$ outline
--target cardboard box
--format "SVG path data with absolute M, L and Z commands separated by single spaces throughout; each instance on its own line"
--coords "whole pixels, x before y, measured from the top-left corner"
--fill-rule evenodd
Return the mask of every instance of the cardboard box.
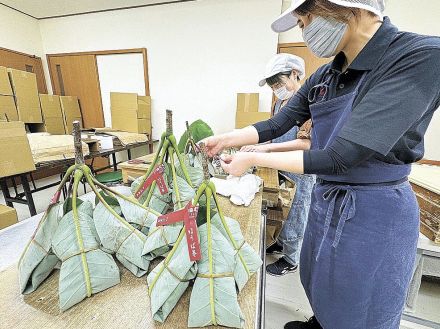
M 65 130 L 64 121 L 62 117 L 57 118 L 55 117 L 49 118 L 44 118 L 44 123 L 40 124 L 32 124 L 34 132 L 47 132 L 53 135 L 63 135 L 65 134 Z
M 0 120 L 9 121 L 18 121 L 18 114 L 15 103 L 14 96 L 6 96 L 0 95 Z
M 117 110 L 111 112 L 112 118 L 112 128 L 123 131 L 138 133 L 147 133 L 151 135 L 151 121 L 148 119 L 141 119 L 137 118 L 136 113 L 132 111 L 122 112 Z
M 12 69 L 9 68 L 8 71 L 14 94 L 16 98 L 16 104 L 19 117 L 19 120 L 25 123 L 43 123 L 43 118 L 41 112 L 40 103 L 38 95 L 38 91 L 36 75 L 33 73 Z
M 235 128 L 240 129 L 238 128 L 243 128 L 258 122 L 268 120 L 270 117 L 270 112 L 238 112 L 237 110 L 236 117 L 236 123 Z
M 60 96 L 56 95 L 39 94 L 41 109 L 43 114 L 43 118 L 61 118 L 63 117 L 62 113 L 60 100 Z
M 4 67 L 0 66 L 0 95 L 9 95 L 9 96 L 13 95 L 13 93 L 9 78 L 8 72 L 6 67 Z
M 137 118 L 142 119 L 151 119 L 151 96 L 139 96 L 135 93 L 128 93 L 110 92 L 111 104 L 111 112 L 121 112 L 125 113 L 133 111 L 136 113 Z
M 17 211 L 13 208 L 3 205 L 0 204 L 0 229 L 2 229 L 12 225 L 18 222 Z
M 240 112 L 258 112 L 259 108 L 259 94 L 257 93 L 238 93 L 237 96 L 237 111 Z
M 35 167 L 28 139 L 27 138 L 25 128 L 23 122 L 0 122 L 0 178 L 28 172 L 34 171 Z
M 73 124 L 72 126 L 73 121 L 78 121 L 81 123 L 81 127 L 83 127 L 82 122 L 82 117 L 77 96 L 60 96 L 60 102 L 62 111 L 66 134 L 71 134 L 73 130 Z

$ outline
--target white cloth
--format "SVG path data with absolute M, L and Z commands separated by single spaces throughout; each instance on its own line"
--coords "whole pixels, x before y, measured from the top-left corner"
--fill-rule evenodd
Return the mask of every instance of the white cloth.
M 218 193 L 224 196 L 229 197 L 232 203 L 239 205 L 249 206 L 252 201 L 255 197 L 255 194 L 259 191 L 262 180 L 261 178 L 255 175 L 251 174 L 247 174 L 240 177 L 228 176 L 227 179 L 211 178 L 211 180 L 214 184 Z

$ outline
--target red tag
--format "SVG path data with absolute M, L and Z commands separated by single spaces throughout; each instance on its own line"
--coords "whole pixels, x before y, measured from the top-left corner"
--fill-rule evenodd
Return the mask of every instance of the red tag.
M 191 261 L 198 261 L 202 258 L 199 240 L 198 235 L 197 225 L 196 221 L 199 207 L 189 207 L 185 217 L 185 223 L 186 235 L 188 247 L 189 257 Z
M 159 190 L 162 195 L 168 192 L 168 190 L 166 187 L 165 181 L 163 177 L 163 173 L 165 172 L 165 167 L 163 164 L 157 167 L 156 167 L 150 175 L 145 181 L 140 189 L 136 192 L 135 196 L 138 200 L 141 196 L 150 185 L 155 181 L 156 181 L 159 186 Z
M 161 194 L 162 195 L 168 193 L 168 189 L 164 179 L 163 175 L 161 175 L 156 179 L 156 183 Z
M 56 192 L 52 198 L 50 202 L 50 204 L 54 204 L 58 202 L 60 198 L 61 192 L 61 190 L 60 190 Z
M 188 247 L 189 255 L 191 261 L 197 261 L 201 259 L 201 252 L 196 221 L 198 213 L 199 207 L 197 206 L 193 206 L 191 202 L 189 202 L 186 207 L 180 210 L 164 215 L 158 217 L 157 222 L 157 226 L 163 226 L 173 224 L 182 221 L 184 221 L 185 228 Z
M 172 224 L 179 222 L 184 221 L 187 212 L 187 208 L 186 207 L 182 209 L 171 213 L 159 216 L 157 220 L 157 226 L 164 226 Z

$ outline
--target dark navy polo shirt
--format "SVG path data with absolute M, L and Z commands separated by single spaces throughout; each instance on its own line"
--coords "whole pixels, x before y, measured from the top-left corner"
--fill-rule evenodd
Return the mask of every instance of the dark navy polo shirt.
M 399 31 L 391 22 L 389 18 L 385 17 L 383 24 L 345 72 L 341 72 L 346 56 L 340 52 L 332 62 L 319 68 L 304 84 L 294 97 L 292 97 L 279 113 L 269 120 L 254 125 L 259 135 L 259 142 L 265 142 L 282 135 L 295 125 L 300 125 L 311 118 L 308 94 L 313 87 L 329 79 L 329 86 L 327 94 L 327 100 L 352 92 L 364 74 L 367 74 L 354 103 L 351 117 L 339 133 L 339 137 L 368 148 L 376 152 L 375 157 L 385 162 L 398 164 L 414 162 L 422 158 L 424 153 L 424 135 L 435 111 L 440 105 L 440 38 Z

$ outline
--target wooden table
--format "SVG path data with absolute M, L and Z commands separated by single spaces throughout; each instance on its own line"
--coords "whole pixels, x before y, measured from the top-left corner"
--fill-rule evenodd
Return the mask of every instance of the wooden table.
M 13 203 L 19 203 L 28 205 L 31 217 L 37 214 L 32 194 L 55 186 L 58 186 L 60 181 L 42 186 L 37 187 L 33 179 L 32 174 L 52 168 L 57 168 L 61 174 L 60 180 L 61 180 L 64 173 L 70 166 L 74 164 L 75 160 L 71 159 L 55 160 L 36 164 L 36 171 L 7 177 L 0 178 L 0 187 L 5 199 L 7 205 L 13 208 Z M 127 152 L 128 159 L 131 159 L 131 150 L 135 148 L 148 146 L 148 148 L 152 150 L 153 144 L 158 141 L 156 140 L 146 142 L 130 144 L 125 146 L 114 146 L 113 148 L 92 152 L 84 158 L 87 159 L 92 159 L 92 163 L 94 158 L 101 157 L 112 157 L 112 163 L 108 166 L 102 168 L 94 169 L 95 172 L 99 172 L 111 168 L 117 171 L 116 153 L 123 152 Z M 23 187 L 24 192 L 18 192 L 15 180 L 19 176 Z M 12 181 L 16 195 L 12 196 L 11 195 L 8 188 L 8 180 Z M 32 182 L 34 188 L 31 188 L 29 182 Z
M 93 296 L 76 305 L 64 313 L 60 313 L 58 305 L 58 287 L 59 271 L 55 271 L 33 294 L 23 296 L 19 293 L 17 268 L 14 266 L 0 273 L 0 328 L 29 329 L 39 328 L 52 329 L 66 328 L 77 329 L 83 328 L 94 329 L 128 329 L 151 328 L 176 329 L 187 328 L 188 311 L 190 292 L 186 292 L 174 310 L 164 324 L 153 322 L 145 277 L 137 278 L 124 269 L 121 270 L 121 284 Z M 225 214 L 238 220 L 241 226 L 244 237 L 252 246 L 264 256 L 265 249 L 264 240 L 265 216 L 261 216 L 261 207 L 262 199 L 260 191 L 249 207 L 234 206 L 227 198 L 219 197 Z M 264 328 L 264 285 L 265 271 L 260 271 L 252 277 L 239 295 L 239 302 L 246 321 L 245 328 Z M 266 269 L 263 263 L 262 269 Z
M 133 160 L 138 161 L 142 161 L 145 163 L 131 163 L 131 160 L 118 164 L 118 169 L 120 169 L 122 173 L 123 183 L 127 184 L 133 181 L 137 178 L 146 174 L 151 164 L 154 159 L 156 153 L 152 153 Z

